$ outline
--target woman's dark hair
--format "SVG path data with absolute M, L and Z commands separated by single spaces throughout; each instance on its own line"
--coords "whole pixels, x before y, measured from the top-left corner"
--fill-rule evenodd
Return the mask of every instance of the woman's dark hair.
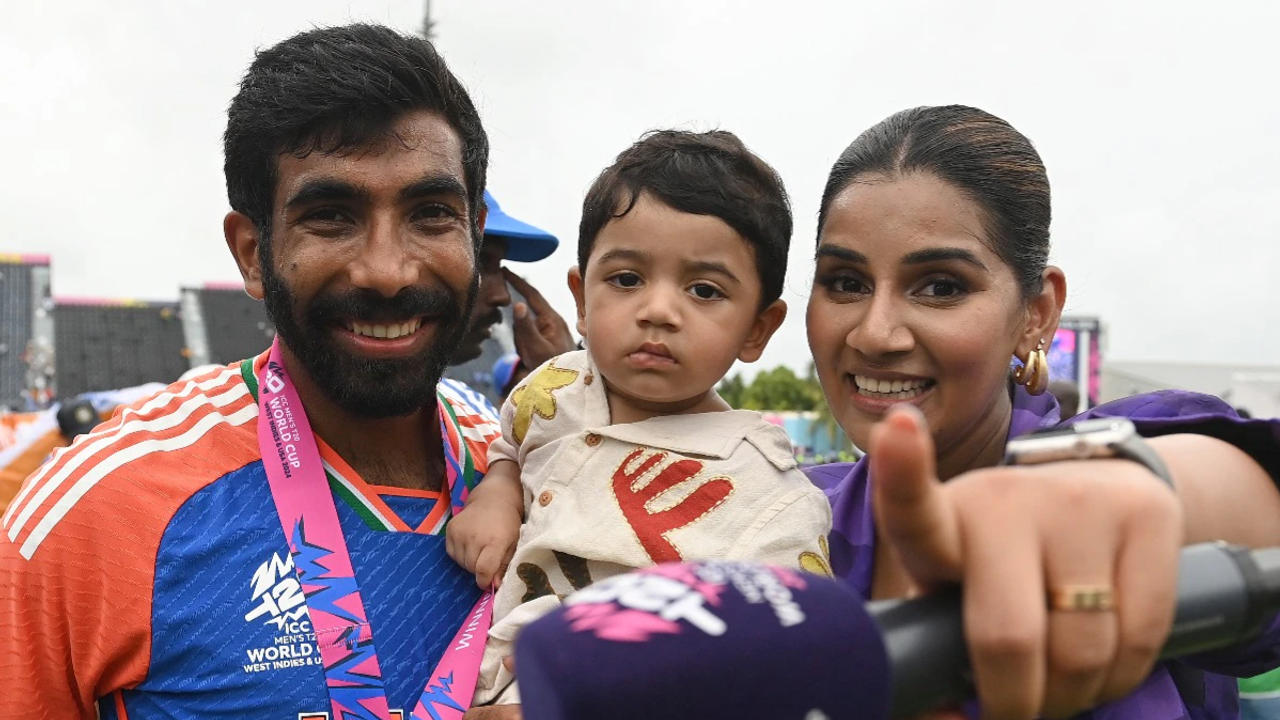
M 765 307 L 781 297 L 793 221 L 784 185 L 775 170 L 750 151 L 734 133 L 720 130 L 703 133 L 664 130 L 650 132 L 617 156 L 616 161 L 598 176 L 585 197 L 579 231 L 578 266 L 583 274 L 598 233 L 610 221 L 624 216 L 633 208 L 641 193 L 647 192 L 661 202 L 680 212 L 718 217 L 745 238 L 752 248 L 762 291 L 760 307 Z
M 833 198 L 863 175 L 876 174 L 894 177 L 916 172 L 932 173 L 963 191 L 981 208 L 992 249 L 1012 269 L 1024 296 L 1028 297 L 1039 291 L 1049 252 L 1050 190 L 1043 162 L 1029 140 L 1002 119 L 976 108 L 953 105 L 913 108 L 896 113 L 862 133 L 844 150 L 832 169 L 823 194 L 818 222 L 819 238 Z
M 337 153 L 354 151 L 390 135 L 396 121 L 406 112 L 425 110 L 439 112 L 460 137 L 474 241 L 479 242 L 478 216 L 483 200 L 488 153 L 488 139 L 469 95 L 428 41 L 378 25 L 354 24 L 303 32 L 257 53 L 229 107 L 224 143 L 226 184 L 231 207 L 251 219 L 268 244 L 279 155 L 289 152 L 303 158 L 312 152 Z

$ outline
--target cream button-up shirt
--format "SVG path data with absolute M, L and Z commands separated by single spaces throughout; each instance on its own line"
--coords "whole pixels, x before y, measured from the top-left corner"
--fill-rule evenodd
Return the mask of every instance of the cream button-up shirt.
M 597 580 L 660 562 L 717 559 L 747 560 L 827 573 L 826 541 L 832 515 L 826 498 L 798 469 L 787 434 L 754 412 L 740 410 L 655 417 L 635 423 L 611 424 L 604 384 L 587 351 L 573 351 L 549 361 L 527 377 L 508 399 L 501 411 L 502 436 L 489 449 L 489 462 L 507 458 L 520 464 L 527 517 L 517 547 L 495 600 L 494 622 L 481 675 L 478 701 L 507 684 L 506 670 L 494 675 L 520 627 L 556 606 L 562 597 Z

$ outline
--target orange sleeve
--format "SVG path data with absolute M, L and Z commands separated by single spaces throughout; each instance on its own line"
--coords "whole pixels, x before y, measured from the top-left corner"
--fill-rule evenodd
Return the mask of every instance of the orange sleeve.
M 128 520 L 141 499 L 118 483 L 102 483 L 73 507 L 29 556 L 25 558 L 22 544 L 37 521 L 33 516 L 14 540 L 7 528 L 0 539 L 0 684 L 5 716 L 28 718 L 96 718 L 95 700 L 113 690 L 135 686 L 145 677 L 150 651 L 151 590 L 158 534 L 147 537 Z
M 240 467 L 257 457 L 254 400 L 233 368 L 225 368 L 201 382 L 176 383 L 164 392 L 124 410 L 56 454 L 26 481 L 0 522 L 0 715 L 28 719 L 96 718 L 95 700 L 118 690 L 136 687 L 147 677 L 151 651 L 155 562 L 164 532 L 177 509 L 199 489 L 216 480 L 222 467 Z
M 39 437 L 6 465 L 0 468 L 0 512 L 4 511 L 9 503 L 18 493 L 23 481 L 43 463 L 55 449 L 66 445 L 66 441 L 56 428 Z

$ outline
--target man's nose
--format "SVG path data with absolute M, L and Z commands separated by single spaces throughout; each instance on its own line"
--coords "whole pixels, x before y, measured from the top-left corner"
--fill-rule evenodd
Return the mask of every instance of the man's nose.
M 350 267 L 351 282 L 357 287 L 372 290 L 387 298 L 396 296 L 400 291 L 417 283 L 419 279 L 419 264 L 407 251 L 407 239 L 398 224 L 391 220 L 375 218 L 370 224 L 358 256 Z

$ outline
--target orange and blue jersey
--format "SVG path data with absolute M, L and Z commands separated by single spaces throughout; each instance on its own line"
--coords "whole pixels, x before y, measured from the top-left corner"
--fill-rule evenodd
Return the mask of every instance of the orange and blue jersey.
M 27 481 L 0 521 L 0 716 L 30 718 L 127 718 L 216 717 L 283 720 L 328 718 L 330 706 L 323 668 L 258 451 L 255 365 L 266 355 L 173 385 L 116 413 L 114 418 L 58 453 Z M 369 485 L 318 437 L 319 447 L 381 659 L 388 702 L 393 709 L 411 707 L 443 650 L 478 596 L 473 578 L 445 555 L 442 530 L 450 514 L 450 498 L 441 493 Z M 485 473 L 487 444 L 500 432 L 492 406 L 464 385 L 446 380 L 437 388 L 447 466 L 457 492 L 464 493 Z

